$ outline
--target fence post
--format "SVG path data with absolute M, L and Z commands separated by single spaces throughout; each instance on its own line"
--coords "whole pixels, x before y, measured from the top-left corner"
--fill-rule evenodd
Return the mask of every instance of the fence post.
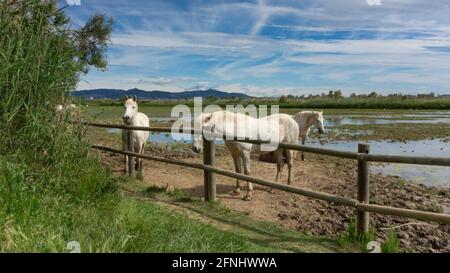
M 135 177 L 135 158 L 132 156 L 128 156 L 128 160 L 129 174 L 130 177 Z M 133 130 L 128 130 L 128 150 L 129 152 L 133 152 L 133 148 L 134 144 L 133 139 Z
M 369 203 L 369 162 L 362 160 L 358 160 L 358 190 L 357 197 L 358 201 L 367 204 Z M 357 231 L 359 235 L 369 232 L 369 227 L 370 217 L 369 212 L 362 211 L 358 210 L 357 213 Z M 368 154 L 370 151 L 370 144 L 358 144 L 358 153 L 363 153 Z
M 204 173 L 204 197 L 205 201 L 209 201 L 211 202 L 216 200 L 216 188 L 215 175 L 213 172 L 205 170 Z M 214 140 L 210 141 L 203 138 L 203 144 L 204 148 L 203 157 L 203 164 L 213 166 L 215 165 L 215 149 Z

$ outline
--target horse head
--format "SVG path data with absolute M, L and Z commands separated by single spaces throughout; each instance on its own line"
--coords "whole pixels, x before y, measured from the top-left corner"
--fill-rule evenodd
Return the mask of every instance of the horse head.
M 130 124 L 134 117 L 137 115 L 138 111 L 138 100 L 136 96 L 134 96 L 131 98 L 130 99 L 127 95 L 124 100 L 124 110 L 125 110 L 124 114 L 122 118 L 123 118 L 124 123 L 129 124 Z
M 204 128 L 207 128 L 211 126 L 208 123 L 211 119 L 213 115 L 212 113 L 201 113 L 198 117 L 193 120 L 195 124 L 194 128 L 199 128 L 203 131 Z M 203 149 L 203 134 L 200 134 L 196 133 L 193 135 L 192 150 L 196 153 L 201 153 Z
M 325 133 L 324 124 L 323 112 L 322 111 L 318 112 L 319 111 L 313 111 L 313 118 L 314 116 L 313 124 L 318 130 L 319 134 L 321 134 Z

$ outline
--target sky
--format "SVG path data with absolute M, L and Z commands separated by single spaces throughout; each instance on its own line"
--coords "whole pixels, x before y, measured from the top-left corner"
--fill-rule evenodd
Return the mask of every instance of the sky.
M 59 5 L 71 4 L 65 10 L 72 19 L 74 28 L 81 27 L 93 13 L 101 13 L 114 18 L 112 38 L 107 54 L 109 65 L 105 72 L 92 69 L 79 83 L 77 89 L 110 88 L 156 90 L 178 92 L 188 90 L 213 88 L 223 91 L 244 93 L 255 96 L 278 96 L 286 94 L 300 95 L 317 94 L 339 89 L 345 94 L 376 91 L 383 94 L 398 92 L 409 94 L 431 92 L 450 95 L 450 1 L 424 0 L 267 0 L 244 1 L 226 0 L 130 0 L 126 1 L 110 0 L 59 0 Z

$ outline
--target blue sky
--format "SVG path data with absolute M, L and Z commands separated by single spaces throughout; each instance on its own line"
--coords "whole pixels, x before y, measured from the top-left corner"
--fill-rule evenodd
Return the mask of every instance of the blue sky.
M 67 6 L 66 11 L 73 20 L 74 27 L 79 27 L 95 12 L 103 13 L 115 19 L 112 43 L 108 51 L 109 66 L 106 72 L 93 70 L 78 84 L 78 89 L 105 88 L 139 88 L 147 90 L 181 91 L 202 88 L 214 88 L 225 91 L 245 93 L 258 96 L 290 94 L 296 95 L 326 92 L 331 89 L 341 89 L 345 93 L 378 91 L 382 93 L 399 92 L 414 94 L 420 92 L 450 93 L 450 1 L 422 0 L 313 0 L 281 1 L 257 0 L 253 1 L 151 0 L 120 1 L 116 0 L 81 0 L 81 5 Z M 59 0 L 61 6 L 66 0 Z

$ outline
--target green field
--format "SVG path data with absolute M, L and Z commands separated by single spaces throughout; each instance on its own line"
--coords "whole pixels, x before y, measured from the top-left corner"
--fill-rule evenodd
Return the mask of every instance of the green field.
M 346 115 L 351 114 L 365 116 L 372 116 L 383 115 L 388 112 L 391 115 L 399 115 L 415 113 L 420 113 L 424 111 L 430 112 L 431 111 L 443 111 L 438 109 L 428 110 L 416 110 L 394 109 L 349 109 L 310 107 L 312 108 L 279 108 L 281 113 L 293 114 L 305 110 L 315 110 L 319 111 L 322 110 L 327 115 L 340 115 L 338 114 Z M 81 105 L 82 112 L 85 113 L 85 118 L 92 120 L 122 122 L 121 118 L 123 114 L 123 109 L 122 104 L 114 105 L 99 105 L 94 101 L 93 101 L 87 105 L 89 106 Z M 170 117 L 172 109 L 175 105 L 153 105 L 143 102 L 139 103 L 139 111 L 148 114 L 149 117 L 157 118 L 162 117 Z M 191 108 L 192 113 L 195 111 Z
M 241 99 L 227 99 L 203 98 L 203 105 L 214 104 L 224 107 L 228 105 L 277 105 L 281 108 L 288 109 L 360 109 L 364 110 L 368 109 L 391 110 L 450 110 L 450 96 L 410 96 L 393 95 L 370 97 L 362 95 L 355 97 L 339 97 L 339 98 L 324 96 L 314 96 L 310 98 L 263 98 Z M 141 106 L 150 106 L 163 109 L 166 107 L 172 107 L 179 104 L 185 105 L 192 107 L 194 104 L 192 99 L 185 99 L 183 100 L 143 100 L 140 102 Z M 116 100 L 109 99 L 95 100 L 88 100 L 74 97 L 74 101 L 81 105 L 102 106 L 122 106 L 122 99 Z

